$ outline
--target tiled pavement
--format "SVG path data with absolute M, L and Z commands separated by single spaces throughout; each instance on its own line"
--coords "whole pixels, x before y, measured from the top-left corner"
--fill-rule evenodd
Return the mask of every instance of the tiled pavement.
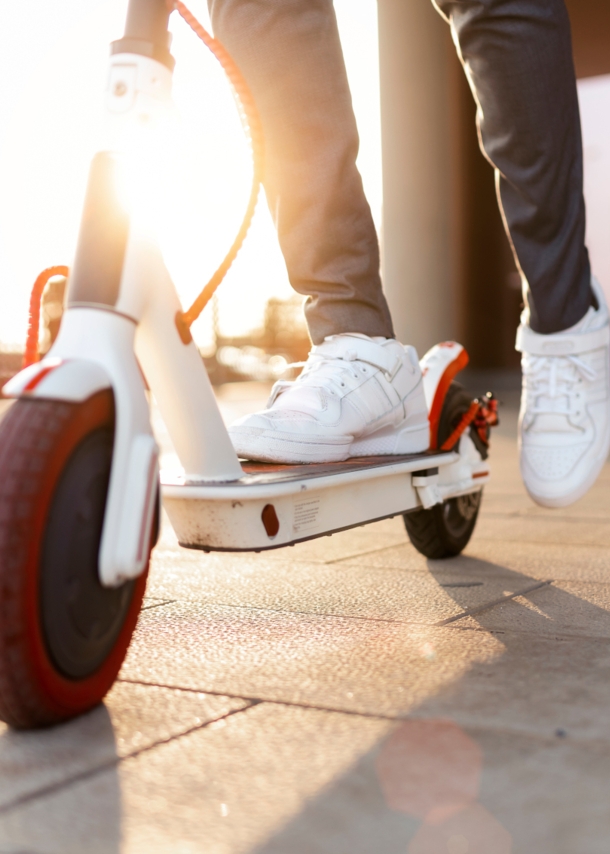
M 516 470 L 515 411 L 509 407 L 492 449 L 493 478 L 473 540 L 462 557 L 442 562 L 425 561 L 409 544 L 399 518 L 264 555 L 208 555 L 179 549 L 168 525 L 154 557 L 146 606 L 121 677 L 102 708 L 55 730 L 23 734 L 0 729 L 0 854 L 331 854 L 608 854 L 610 833 L 610 466 L 587 497 L 570 509 L 551 512 L 535 507 L 526 497 Z M 222 402 L 229 416 L 255 403 L 260 390 L 253 386 L 223 390 Z

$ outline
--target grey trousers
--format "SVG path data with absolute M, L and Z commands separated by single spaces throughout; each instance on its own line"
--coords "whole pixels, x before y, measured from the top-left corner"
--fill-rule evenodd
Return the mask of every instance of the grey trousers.
M 208 0 L 214 31 L 234 57 L 249 82 L 259 108 L 266 138 L 265 190 L 293 289 L 307 297 L 305 311 L 313 343 L 319 343 L 328 335 L 347 331 L 393 337 L 392 321 L 381 286 L 377 235 L 355 162 L 359 143 L 332 0 Z M 495 168 L 498 198 L 517 264 L 523 276 L 532 329 L 548 334 L 570 327 L 583 317 L 592 301 L 589 258 L 584 242 L 585 222 L 581 131 L 572 58 L 570 26 L 563 0 L 432 0 L 449 24 L 478 107 L 478 124 L 482 150 Z

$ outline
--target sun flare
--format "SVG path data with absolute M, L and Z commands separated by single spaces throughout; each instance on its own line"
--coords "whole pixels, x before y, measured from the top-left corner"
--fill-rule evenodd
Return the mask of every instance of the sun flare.
M 4 12 L 4 24 L 13 35 L 0 62 L 5 64 L 5 77 L 13 82 L 0 93 L 0 270 L 4 308 L 0 316 L 0 343 L 20 346 L 25 336 L 29 290 L 39 271 L 51 264 L 72 263 L 89 166 L 93 155 L 104 144 L 104 99 L 108 62 L 108 43 L 121 35 L 127 0 L 66 0 L 59 7 L 39 0 L 29 0 L 28 4 L 11 4 Z M 148 217 L 153 213 L 164 257 L 185 306 L 193 300 L 225 255 L 237 231 L 247 203 L 251 177 L 250 156 L 230 89 L 215 58 L 204 48 L 176 14 L 171 19 L 176 66 L 173 84 L 174 116 L 164 132 L 157 134 L 155 146 L 164 153 L 151 170 L 153 158 L 133 145 L 135 166 L 126 168 L 128 195 Z M 227 334 L 241 334 L 263 323 L 265 302 L 272 296 L 288 297 L 292 294 L 269 212 L 261 201 L 248 238 L 220 290 L 217 302 L 221 328 Z M 362 136 L 361 165 L 373 209 L 377 215 L 380 205 L 378 106 L 374 0 L 337 0 L 336 5 L 345 39 L 346 54 Z M 196 340 L 205 345 L 212 335 L 209 309 L 193 327 Z M 192 0 L 193 11 L 204 23 L 208 20 L 204 2 Z

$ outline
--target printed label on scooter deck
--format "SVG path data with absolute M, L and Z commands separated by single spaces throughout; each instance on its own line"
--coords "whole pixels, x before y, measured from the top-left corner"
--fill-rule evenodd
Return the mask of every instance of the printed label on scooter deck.
M 320 495 L 314 496 L 310 495 L 296 498 L 294 505 L 293 532 L 296 535 L 315 530 L 319 527 L 319 520 L 322 503 L 322 499 Z

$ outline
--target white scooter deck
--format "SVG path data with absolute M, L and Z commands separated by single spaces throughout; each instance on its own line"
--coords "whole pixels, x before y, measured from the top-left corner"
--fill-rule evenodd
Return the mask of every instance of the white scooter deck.
M 230 482 L 186 482 L 179 478 L 162 476 L 163 503 L 182 546 L 210 551 L 260 551 L 285 546 L 437 504 L 444 500 L 480 490 L 489 479 L 489 467 L 476 451 L 468 436 L 462 438 L 459 453 L 430 451 L 421 454 L 356 458 L 337 463 L 297 465 L 279 465 L 242 461 L 243 478 Z

